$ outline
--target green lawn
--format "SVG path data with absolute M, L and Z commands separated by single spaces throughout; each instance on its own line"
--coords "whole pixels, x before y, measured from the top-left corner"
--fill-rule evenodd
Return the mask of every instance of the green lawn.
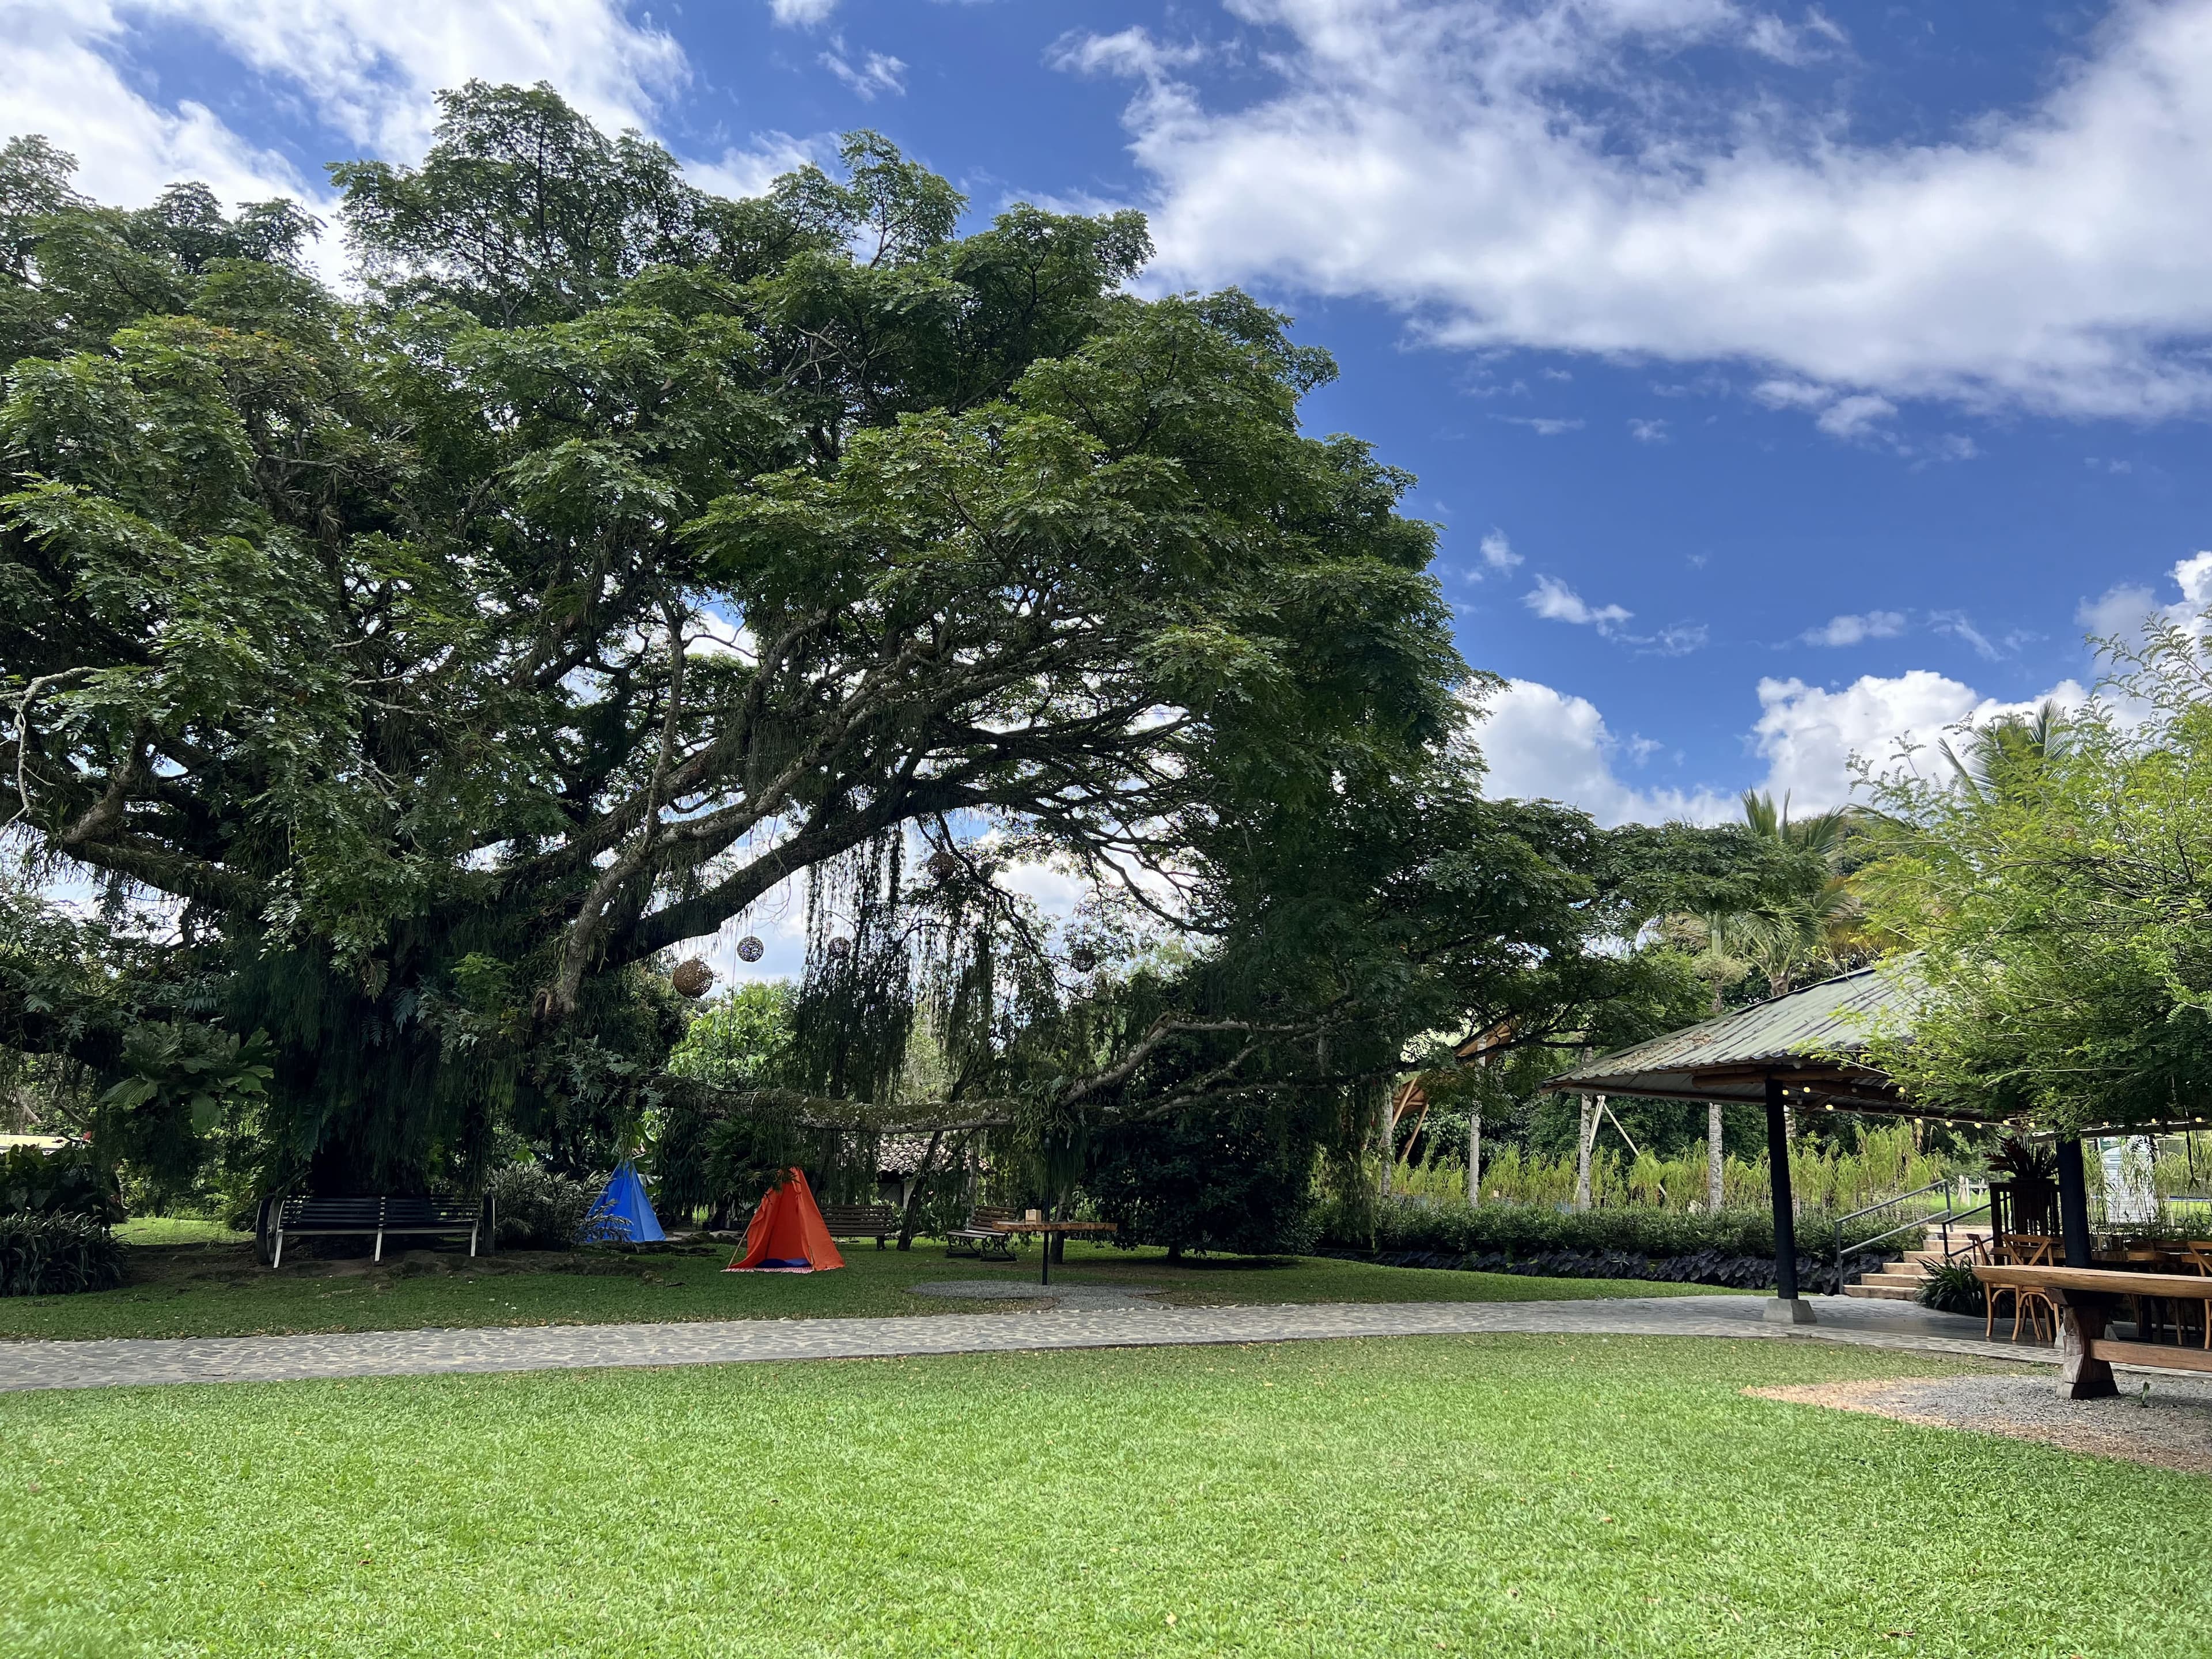
M 2212 1482 L 2021 1443 L 1744 1397 L 1746 1385 L 1968 1369 L 1956 1362 L 1808 1344 L 1491 1337 L 0 1395 L 0 1650 L 11 1654 L 738 1655 L 1475 1654 L 2201 1656 L 2212 1625 Z
M 130 1218 L 116 1225 L 112 1231 L 121 1243 L 133 1247 L 217 1243 L 235 1244 L 249 1240 L 252 1234 L 231 1229 L 218 1222 L 194 1218 L 150 1216 Z
M 814 1275 L 725 1274 L 729 1245 L 645 1255 L 505 1255 L 471 1259 L 462 1251 L 415 1252 L 373 1269 L 368 1261 L 290 1262 L 274 1273 L 254 1262 L 250 1245 L 211 1243 L 129 1249 L 131 1283 L 107 1293 L 0 1300 L 0 1339 L 222 1335 L 474 1326 L 799 1316 L 971 1314 L 995 1304 L 928 1300 L 907 1292 L 922 1280 L 997 1278 L 1034 1282 L 1035 1251 L 1014 1266 L 946 1259 L 943 1245 L 920 1243 L 908 1253 L 846 1245 L 847 1269 Z M 1170 1267 L 1159 1250 L 1121 1251 L 1078 1243 L 1054 1276 L 1069 1282 L 1129 1281 L 1171 1286 L 1168 1304 L 1553 1299 L 1693 1293 L 1706 1287 L 1394 1268 L 1317 1258 L 1203 1260 Z

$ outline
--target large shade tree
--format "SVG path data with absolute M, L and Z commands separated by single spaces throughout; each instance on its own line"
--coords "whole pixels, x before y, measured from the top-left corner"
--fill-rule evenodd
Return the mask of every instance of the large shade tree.
M 2155 619 L 2143 647 L 2107 641 L 2117 662 L 2106 696 L 2071 714 L 2048 705 L 2029 715 L 2001 716 L 1943 747 L 1943 767 L 1896 766 L 1877 782 L 1887 857 L 1863 878 L 1874 920 L 1910 948 L 1896 966 L 1914 992 L 1909 1006 L 1869 1034 L 1868 1051 L 1917 1101 L 1992 1120 L 2027 1118 L 2057 1130 L 2204 1121 L 2212 1077 L 2212 664 L 2204 644 L 2212 618 Z
M 939 1116 L 1140 1115 L 1286 1087 L 1355 1093 L 1388 1077 L 1408 1035 L 1638 971 L 1593 945 L 1613 882 L 1577 814 L 1482 802 L 1459 737 L 1465 678 L 1427 563 L 1431 532 L 1396 510 L 1408 482 L 1352 440 L 1304 434 L 1298 402 L 1333 367 L 1241 294 L 1139 301 L 1122 288 L 1149 252 L 1141 220 L 1016 209 L 962 236 L 960 197 L 872 134 L 747 201 L 698 191 L 656 145 L 603 135 L 549 90 L 471 85 L 451 95 L 423 165 L 334 167 L 368 298 L 336 295 L 300 263 L 312 222 L 283 203 L 226 214 L 197 185 L 126 213 L 77 197 L 66 157 L 33 139 L 0 151 L 0 320 L 12 365 L 0 414 L 0 662 L 14 707 L 0 757 L 34 878 L 83 879 L 167 907 L 130 958 L 58 994 L 24 943 L 0 963 L 0 1018 L 16 1047 L 61 1047 L 112 1080 L 134 1022 L 197 1020 L 226 1055 L 266 1182 L 380 1186 L 465 1169 L 496 1120 L 552 1141 L 647 1098 L 680 1018 L 653 962 L 804 877 L 821 902 L 791 1081 L 879 1106 L 920 1009 L 953 1065 Z M 1101 916 L 1148 917 L 1181 951 L 1076 972 L 993 884 L 989 857 L 1058 858 L 1101 894 Z

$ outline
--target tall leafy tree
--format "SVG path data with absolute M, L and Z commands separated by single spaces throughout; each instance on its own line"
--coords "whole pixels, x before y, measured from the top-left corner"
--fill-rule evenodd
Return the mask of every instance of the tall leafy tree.
M 884 893 L 896 898 L 905 836 L 948 849 L 993 825 L 1209 939 L 1240 941 L 1160 1000 L 1088 1091 L 1126 1087 L 1168 1049 L 1225 1041 L 1233 1073 L 1263 1047 L 1230 1026 L 1312 1037 L 1315 997 L 1350 1029 L 1347 976 L 1315 975 L 1316 928 L 1354 926 L 1353 883 L 1402 867 L 1455 723 L 1460 666 L 1427 564 L 1431 532 L 1395 510 L 1407 481 L 1352 441 L 1303 435 L 1297 404 L 1333 368 L 1242 295 L 1138 301 L 1121 289 L 1148 252 L 1141 221 L 1015 210 L 961 237 L 957 194 L 872 134 L 848 141 L 842 179 L 806 168 L 751 202 L 702 194 L 648 142 L 601 135 L 549 89 L 471 86 L 450 95 L 422 167 L 340 166 L 343 228 L 372 285 L 365 304 L 326 291 L 295 260 L 307 221 L 279 204 L 227 217 L 195 186 L 134 216 L 82 202 L 50 147 L 19 140 L 0 173 L 13 368 L 1 416 L 0 580 L 12 822 L 44 860 L 166 902 L 174 954 L 215 975 L 231 1035 L 267 1034 L 270 1178 L 384 1183 L 466 1163 L 495 1114 L 556 1139 L 599 1110 L 635 1109 L 677 1026 L 655 957 L 720 926 L 793 877 L 891 854 Z M 991 883 L 969 859 L 958 884 L 989 915 Z
M 2212 1078 L 2212 674 L 2204 649 L 2205 619 L 2155 623 L 2143 650 L 2110 645 L 2118 659 L 2106 697 L 2068 717 L 2051 708 L 1964 735 L 1948 774 L 1899 769 L 1880 781 L 1888 855 L 1863 880 L 1874 919 L 1907 945 L 1915 1006 L 1869 1035 L 1869 1052 L 1917 1098 L 1990 1118 L 2027 1115 L 2057 1129 L 2200 1119 Z

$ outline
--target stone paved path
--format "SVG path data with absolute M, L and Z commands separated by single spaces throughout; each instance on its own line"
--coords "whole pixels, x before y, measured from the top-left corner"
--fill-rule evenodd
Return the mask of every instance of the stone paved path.
M 1693 1297 L 1545 1303 L 1305 1304 L 1193 1309 L 1068 1307 L 1004 1314 L 429 1330 L 265 1337 L 0 1343 L 0 1391 L 131 1385 L 714 1364 L 1101 1347 L 1227 1344 L 1348 1338 L 1493 1333 L 1642 1335 L 1805 1340 L 2049 1363 L 2049 1352 L 1984 1343 L 1973 1322 L 1893 1305 L 1816 1297 L 1822 1323 L 1806 1328 L 1763 1324 L 1759 1298 Z

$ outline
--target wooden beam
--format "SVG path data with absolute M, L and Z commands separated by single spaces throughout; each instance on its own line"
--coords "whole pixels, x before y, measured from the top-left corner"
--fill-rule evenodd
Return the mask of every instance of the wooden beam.
M 2087 1343 L 2088 1355 L 2108 1364 L 2119 1364 L 2145 1367 L 2212 1372 L 2212 1352 L 2199 1348 L 2099 1338 Z

